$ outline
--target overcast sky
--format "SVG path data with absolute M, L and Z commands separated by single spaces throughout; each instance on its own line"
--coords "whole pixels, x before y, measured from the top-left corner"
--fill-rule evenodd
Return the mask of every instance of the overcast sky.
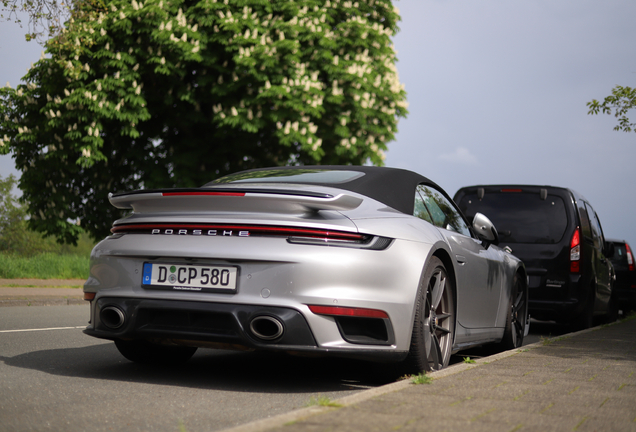
M 636 133 L 613 132 L 616 122 L 613 116 L 588 116 L 586 102 L 608 96 L 615 85 L 636 86 L 636 27 L 633 22 L 636 15 L 636 0 L 397 0 L 396 4 L 402 15 L 401 30 L 394 39 L 399 61 L 397 66 L 408 95 L 410 115 L 400 121 L 397 140 L 389 144 L 386 165 L 413 170 L 437 182 L 452 196 L 461 185 L 501 183 L 546 184 L 573 188 L 588 198 L 598 213 L 606 236 L 624 238 L 636 246 L 636 200 L 633 194 L 636 187 Z M 0 86 L 9 81 L 14 88 L 31 63 L 40 58 L 41 46 L 23 41 L 24 29 L 13 23 L 1 22 L 0 30 Z M 11 157 L 0 157 L 0 175 L 16 174 Z

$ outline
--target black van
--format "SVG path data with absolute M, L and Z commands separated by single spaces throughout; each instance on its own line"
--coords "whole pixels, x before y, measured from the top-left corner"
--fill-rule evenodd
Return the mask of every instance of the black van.
M 614 285 L 614 293 L 618 302 L 619 309 L 622 309 L 624 314 L 636 309 L 636 263 L 630 245 L 624 240 L 617 240 L 607 239 L 607 242 L 614 244 L 614 254 L 611 260 L 615 270 L 616 278 Z
M 491 219 L 499 231 L 500 245 L 524 261 L 528 275 L 529 297 L 529 312 L 533 318 L 574 324 L 578 329 L 592 326 L 594 316 L 604 316 L 609 320 L 615 320 L 618 312 L 616 301 L 612 296 L 614 271 L 609 259 L 613 253 L 613 245 L 606 243 L 598 216 L 588 201 L 581 195 L 570 189 L 550 186 L 520 185 L 480 185 L 461 188 L 453 198 L 470 221 L 478 211 Z

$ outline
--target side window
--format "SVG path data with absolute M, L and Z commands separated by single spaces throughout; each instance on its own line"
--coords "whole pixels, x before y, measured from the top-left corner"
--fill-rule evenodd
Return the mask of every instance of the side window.
M 470 237 L 471 235 L 470 230 L 460 214 L 449 200 L 440 192 L 430 186 L 420 185 L 417 188 L 415 202 L 415 216 L 416 216 L 428 221 L 436 226 L 447 230 L 451 230 Z
M 417 191 L 415 195 L 414 210 L 414 216 L 424 220 L 432 224 L 434 224 L 430 214 L 427 209 L 422 198 Z
M 595 248 L 602 250 L 603 246 L 602 231 L 601 227 L 595 212 L 591 206 L 587 203 L 585 203 L 586 208 L 589 216 L 592 235 L 593 240 Z
M 579 211 L 582 235 L 590 239 L 592 238 L 592 234 L 590 225 L 590 221 L 587 210 L 583 201 L 578 201 L 577 206 Z

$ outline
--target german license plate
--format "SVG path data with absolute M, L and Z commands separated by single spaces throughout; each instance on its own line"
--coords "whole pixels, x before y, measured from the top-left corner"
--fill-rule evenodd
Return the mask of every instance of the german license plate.
M 237 276 L 238 271 L 237 267 L 225 266 L 191 265 L 160 264 L 158 263 L 144 263 L 143 269 L 142 284 L 150 288 L 190 291 L 236 292 Z

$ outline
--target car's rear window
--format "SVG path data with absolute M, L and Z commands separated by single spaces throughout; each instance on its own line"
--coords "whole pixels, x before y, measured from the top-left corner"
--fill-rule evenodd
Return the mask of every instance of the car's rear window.
M 295 170 L 275 169 L 270 170 L 258 170 L 227 175 L 216 180 L 206 185 L 234 183 L 274 183 L 327 184 L 336 184 L 348 182 L 365 175 L 362 171 L 334 170 L 299 169 Z
M 610 260 L 615 263 L 622 263 L 627 264 L 627 254 L 625 246 L 623 243 L 620 243 L 614 242 L 614 255 Z
M 485 193 L 481 201 L 475 193 L 465 195 L 458 204 L 460 208 L 471 222 L 477 212 L 484 214 L 493 222 L 503 243 L 556 244 L 562 239 L 568 224 L 567 214 L 563 199 L 555 195 L 547 195 L 546 199 L 542 200 L 539 193 L 508 192 L 500 193 Z

